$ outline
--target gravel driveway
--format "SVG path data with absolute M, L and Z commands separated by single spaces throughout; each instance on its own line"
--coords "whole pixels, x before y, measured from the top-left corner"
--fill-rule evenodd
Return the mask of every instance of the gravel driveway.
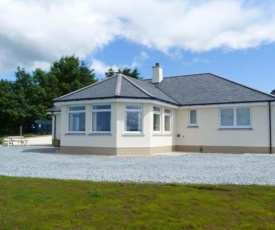
M 131 181 L 136 182 L 185 183 L 226 184 L 248 184 L 275 185 L 275 155 L 261 154 L 210 154 L 188 153 L 175 153 L 171 155 L 165 155 L 134 157 L 98 156 L 76 155 L 63 155 L 54 153 L 54 148 L 42 146 L 14 147 L 4 147 L 0 146 L 0 175 L 27 177 L 55 178 L 62 179 L 71 179 L 97 181 Z

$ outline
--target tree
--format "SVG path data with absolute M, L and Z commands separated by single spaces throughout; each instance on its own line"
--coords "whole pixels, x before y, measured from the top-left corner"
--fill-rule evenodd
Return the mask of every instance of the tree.
M 129 69 L 131 68 L 126 67 L 125 68 L 121 70 L 120 67 L 117 72 L 117 73 L 121 73 L 127 76 L 137 79 L 141 79 L 140 74 L 138 71 L 137 67 L 134 68 L 134 70 Z M 109 68 L 107 72 L 105 72 L 106 79 L 107 78 L 114 76 L 116 72 L 111 68 Z
M 45 111 L 53 106 L 53 99 L 81 88 L 96 82 L 95 75 L 92 69 L 89 69 L 83 61 L 79 61 L 78 57 L 72 56 L 63 57 L 58 61 L 54 62 L 51 67 L 50 71 L 46 72 L 38 68 L 31 74 L 26 72 L 24 68 L 18 67 L 15 73 L 16 80 L 14 82 L 3 80 L 0 81 L 0 119 L 2 122 L 0 128 L 0 134 L 14 134 L 19 132 L 19 126 L 23 125 L 24 133 L 31 132 L 31 125 L 35 120 L 47 118 Z
M 109 68 L 107 72 L 105 72 L 106 79 L 107 78 L 109 78 L 114 76 L 115 75 L 115 71 L 111 68 Z
M 94 83 L 97 81 L 95 78 L 94 70 L 87 67 L 84 62 L 79 60 L 80 59 L 74 56 L 65 56 L 67 57 L 63 57 L 58 61 L 54 62 L 52 66 L 51 67 L 49 74 L 50 74 L 57 79 L 58 95 L 59 96 L 70 93 L 71 92 L 79 89 L 86 86 Z

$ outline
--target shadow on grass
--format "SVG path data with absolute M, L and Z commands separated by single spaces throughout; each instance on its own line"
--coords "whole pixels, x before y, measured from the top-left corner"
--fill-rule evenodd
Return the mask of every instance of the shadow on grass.
M 33 153 L 37 153 L 52 154 L 56 154 L 59 149 L 60 148 L 54 147 L 48 147 L 40 148 L 42 147 L 38 147 L 36 148 L 26 149 L 21 152 Z

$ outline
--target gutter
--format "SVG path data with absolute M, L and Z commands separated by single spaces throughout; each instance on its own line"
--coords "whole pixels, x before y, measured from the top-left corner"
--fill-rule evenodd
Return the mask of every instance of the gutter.
M 272 123 L 271 108 L 271 103 L 269 100 L 268 104 L 269 114 L 269 154 L 272 154 Z

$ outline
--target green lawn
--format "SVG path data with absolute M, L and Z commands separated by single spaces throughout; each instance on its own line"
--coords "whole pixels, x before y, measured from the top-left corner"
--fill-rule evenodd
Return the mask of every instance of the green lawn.
M 123 229 L 251 229 L 275 229 L 275 186 L 246 186 L 224 185 L 217 186 L 209 185 L 149 184 L 119 183 L 100 183 L 80 181 L 71 181 L 6 177 L 0 176 L 0 229 Z

